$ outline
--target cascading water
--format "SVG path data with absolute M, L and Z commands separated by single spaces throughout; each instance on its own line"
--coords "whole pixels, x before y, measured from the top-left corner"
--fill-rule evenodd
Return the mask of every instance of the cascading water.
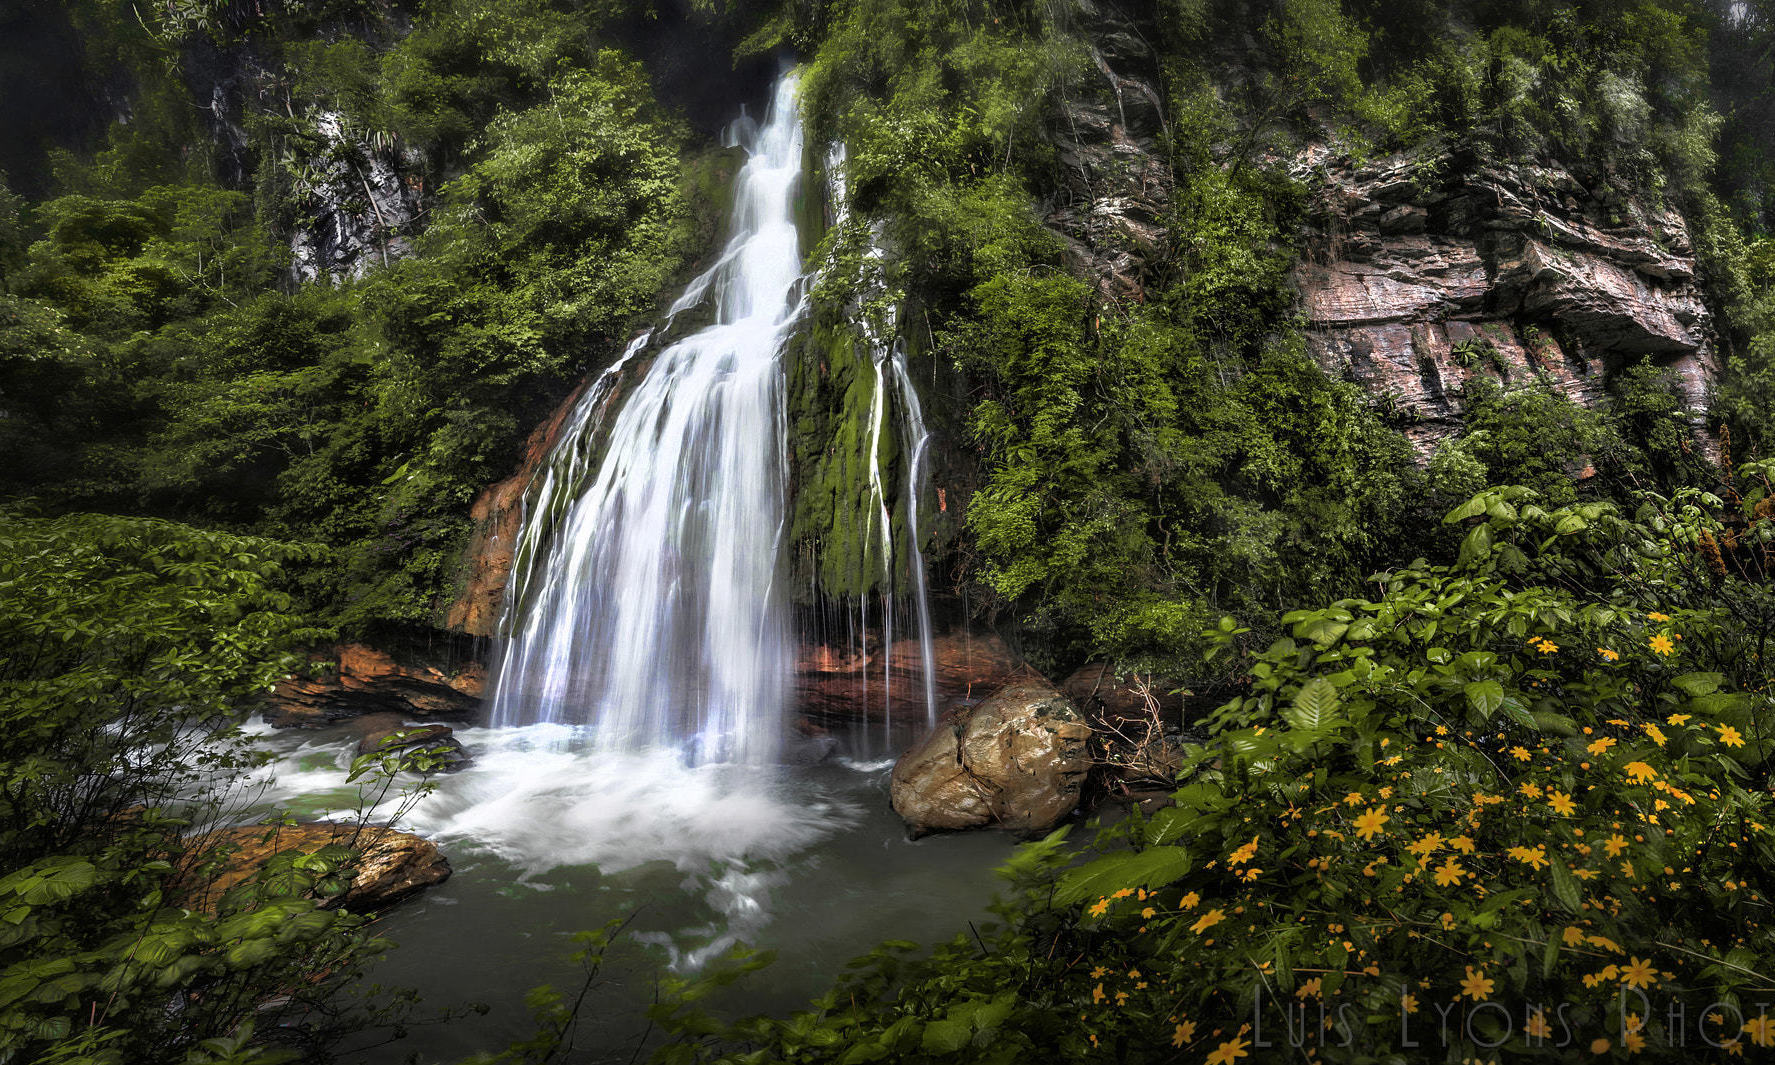
M 893 301 L 883 301 L 880 322 L 865 312 L 857 322 L 873 364 L 873 387 L 870 398 L 868 455 L 870 496 L 876 513 L 875 529 L 881 561 L 882 649 L 884 725 L 890 724 L 894 674 L 899 664 L 895 659 L 897 562 L 904 561 L 913 583 L 910 598 L 916 615 L 922 697 L 927 725 L 935 725 L 937 710 L 932 629 L 921 546 L 920 498 L 926 483 L 925 459 L 929 438 L 920 403 L 907 370 L 904 345 L 898 335 L 897 308 Z M 881 465 L 882 443 L 890 405 L 898 400 L 902 453 L 908 454 L 904 506 L 904 545 L 895 543 L 892 510 Z M 827 155 L 828 193 L 835 212 L 834 226 L 842 226 L 849 218 L 849 197 L 843 169 L 848 155 L 843 144 L 833 144 Z M 886 292 L 881 267 L 884 255 L 879 224 L 870 228 L 866 253 L 866 303 Z M 862 605 L 863 629 L 867 629 L 867 598 Z
M 778 583 L 784 535 L 786 472 L 782 355 L 789 333 L 803 312 L 801 257 L 792 206 L 803 159 L 794 75 L 779 80 L 764 124 L 737 122 L 731 135 L 750 155 L 736 178 L 731 240 L 716 264 L 692 283 L 672 309 L 674 315 L 706 299 L 714 300 L 714 323 L 659 350 L 600 442 L 600 416 L 617 378 L 647 342 L 645 337 L 582 400 L 526 522 L 508 602 L 508 639 L 490 699 L 495 726 L 553 723 L 589 726 L 592 743 L 606 749 L 682 748 L 694 761 L 768 762 L 777 750 L 792 659 L 786 610 Z M 603 452 L 594 474 L 586 475 L 599 442 Z

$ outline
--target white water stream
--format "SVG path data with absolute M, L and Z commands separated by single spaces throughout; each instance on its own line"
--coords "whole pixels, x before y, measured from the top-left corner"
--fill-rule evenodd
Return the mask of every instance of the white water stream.
M 708 298 L 714 300 L 714 323 L 660 350 L 610 426 L 599 467 L 558 521 L 529 520 L 521 556 L 528 566 L 508 600 L 511 630 L 491 691 L 491 721 L 496 727 L 544 723 L 586 726 L 586 740 L 607 751 L 678 749 L 693 762 L 769 763 L 779 748 L 792 655 L 785 598 L 779 585 L 785 531 L 786 469 L 782 352 L 804 309 L 799 238 L 792 210 L 803 159 L 795 76 L 780 79 L 764 123 L 737 122 L 732 136 L 750 155 L 736 179 L 731 240 L 714 266 L 693 282 L 671 311 L 676 315 Z M 591 450 L 583 426 L 599 415 L 622 366 L 586 393 L 567 446 Z M 631 345 L 625 364 L 646 344 Z

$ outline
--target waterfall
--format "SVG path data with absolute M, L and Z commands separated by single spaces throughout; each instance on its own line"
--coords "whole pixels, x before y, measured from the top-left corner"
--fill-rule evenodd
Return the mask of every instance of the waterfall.
M 779 80 L 764 122 L 736 121 L 729 138 L 750 154 L 736 178 L 730 242 L 714 265 L 694 281 L 671 309 L 673 315 L 712 299 L 714 323 L 659 350 L 631 388 L 649 341 L 644 336 L 581 398 L 526 513 L 507 601 L 507 639 L 490 695 L 493 725 L 552 723 L 587 726 L 592 744 L 607 749 L 679 748 L 693 761 L 767 762 L 777 752 L 792 660 L 786 605 L 778 581 L 785 530 L 786 461 L 782 353 L 804 308 L 799 240 L 792 210 L 803 159 L 795 75 Z M 625 392 L 613 421 L 604 416 L 619 390 Z
M 885 724 L 891 723 L 896 636 L 897 562 L 904 561 L 912 582 L 910 599 L 915 615 L 919 654 L 918 671 L 922 679 L 921 694 L 927 725 L 935 725 L 937 709 L 933 637 L 922 548 L 921 500 L 928 475 L 926 460 L 930 435 L 906 363 L 904 344 L 899 334 L 897 304 L 882 298 L 888 290 L 881 270 L 885 256 L 880 223 L 870 226 L 865 254 L 866 287 L 853 314 L 873 365 L 868 444 L 869 487 L 876 518 L 872 534 L 880 539 L 882 617 L 881 663 Z M 880 460 L 889 407 L 897 402 L 901 453 L 906 455 L 903 544 L 895 543 L 891 502 L 886 489 Z M 834 228 L 843 226 L 851 215 L 844 167 L 848 155 L 843 143 L 831 145 L 827 156 L 828 196 L 833 208 Z M 859 606 L 863 630 L 868 629 L 867 597 Z M 863 308 L 869 303 L 881 304 L 880 321 Z

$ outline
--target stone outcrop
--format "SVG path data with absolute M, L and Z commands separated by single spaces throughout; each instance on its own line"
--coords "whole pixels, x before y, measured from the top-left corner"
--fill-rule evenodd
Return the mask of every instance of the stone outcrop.
M 423 208 L 424 186 L 418 174 L 419 157 L 399 149 L 388 134 L 350 129 L 341 114 L 324 110 L 309 117 L 324 150 L 310 158 L 297 183 L 297 192 L 307 203 L 309 217 L 290 234 L 291 278 L 300 283 L 328 277 L 342 280 L 362 277 L 372 266 L 385 265 L 410 253 L 412 237 Z
M 563 400 L 547 420 L 533 430 L 524 447 L 522 463 L 513 475 L 483 490 L 473 502 L 470 514 L 474 527 L 464 558 L 463 588 L 445 612 L 445 628 L 477 637 L 494 635 L 510 574 L 522 522 L 525 493 L 584 393 L 589 378 Z
M 1007 686 L 979 705 L 950 712 L 929 735 L 902 756 L 891 774 L 892 806 L 915 834 L 995 826 L 1017 832 L 1038 832 L 1051 828 L 1076 808 L 1090 764 L 1089 741 L 1092 730 L 1068 698 L 1041 680 L 1025 680 Z
M 1177 684 L 1161 678 L 1131 673 L 1116 673 L 1107 662 L 1089 662 L 1077 670 L 1062 683 L 1061 688 L 1087 716 L 1107 721 L 1145 720 L 1153 713 L 1162 723 L 1175 724 L 1181 720 L 1184 696 L 1176 693 Z
M 1694 254 L 1684 220 L 1673 211 L 1650 208 L 1608 187 L 1586 188 L 1566 171 L 1550 167 L 1497 165 L 1445 150 L 1422 150 L 1361 165 L 1333 156 L 1320 144 L 1295 159 L 1292 172 L 1315 188 L 1306 251 L 1293 274 L 1308 324 L 1308 348 L 1324 368 L 1371 391 L 1424 456 L 1459 429 L 1459 390 L 1482 374 L 1513 388 L 1541 381 L 1586 407 L 1603 403 L 1609 373 L 1646 355 L 1676 372 L 1687 409 L 1701 413 L 1715 368 L 1709 316 L 1695 278 Z
M 485 681 L 485 668 L 478 663 L 467 663 L 449 672 L 436 665 L 403 664 L 385 652 L 360 644 L 346 644 L 314 659 L 318 673 L 288 676 L 268 698 L 263 712 L 267 722 L 278 728 L 301 727 L 318 728 L 369 714 L 384 713 L 398 716 L 459 720 L 471 717 L 477 711 Z
M 454 729 L 439 723 L 411 724 L 396 714 L 375 714 L 354 721 L 360 738 L 356 750 L 357 755 L 381 753 L 425 754 L 437 759 L 445 772 L 464 767 L 470 759 L 466 748 L 454 736 Z
M 188 909 L 212 911 L 226 892 L 253 879 L 274 856 L 292 851 L 308 855 L 330 844 L 340 844 L 357 852 L 350 886 L 341 894 L 324 899 L 322 908 L 342 908 L 359 913 L 382 909 L 449 878 L 453 870 L 436 845 L 416 835 L 386 827 L 323 822 L 279 826 L 253 825 L 218 830 L 188 841 L 187 853 L 204 854 L 220 849 L 222 865 L 199 884 L 188 873 L 179 890 L 178 904 Z
M 796 697 L 799 710 L 813 718 L 848 719 L 889 716 L 903 720 L 925 714 L 921 648 L 917 640 L 894 641 L 884 664 L 878 640 L 865 639 L 862 647 L 838 647 L 822 644 L 803 645 L 796 663 Z M 1015 679 L 1031 675 L 1000 638 L 992 634 L 959 630 L 934 638 L 932 650 L 938 708 L 979 699 Z
M 1173 177 L 1156 144 L 1165 127 L 1156 56 L 1146 42 L 1150 35 L 1120 9 L 1086 0 L 1079 6 L 1097 75 L 1068 96 L 1047 136 L 1057 146 L 1061 182 L 1048 207 L 1046 224 L 1066 241 L 1068 257 L 1076 273 L 1092 280 L 1104 300 L 1144 302 L 1152 264 L 1167 235 L 1161 220 L 1171 201 Z

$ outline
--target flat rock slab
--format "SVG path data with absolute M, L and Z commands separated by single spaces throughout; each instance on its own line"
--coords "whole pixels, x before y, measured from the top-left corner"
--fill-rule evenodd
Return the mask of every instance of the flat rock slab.
M 341 908 L 360 913 L 382 909 L 449 878 L 452 868 L 435 844 L 419 836 L 387 827 L 330 822 L 314 822 L 295 825 L 250 825 L 218 830 L 189 841 L 190 849 L 228 848 L 221 868 L 203 884 L 190 884 L 178 902 L 188 909 L 212 911 L 226 891 L 251 880 L 274 856 L 291 851 L 308 854 L 334 843 L 356 850 L 360 856 L 352 883 L 344 893 L 322 901 L 322 908 Z

